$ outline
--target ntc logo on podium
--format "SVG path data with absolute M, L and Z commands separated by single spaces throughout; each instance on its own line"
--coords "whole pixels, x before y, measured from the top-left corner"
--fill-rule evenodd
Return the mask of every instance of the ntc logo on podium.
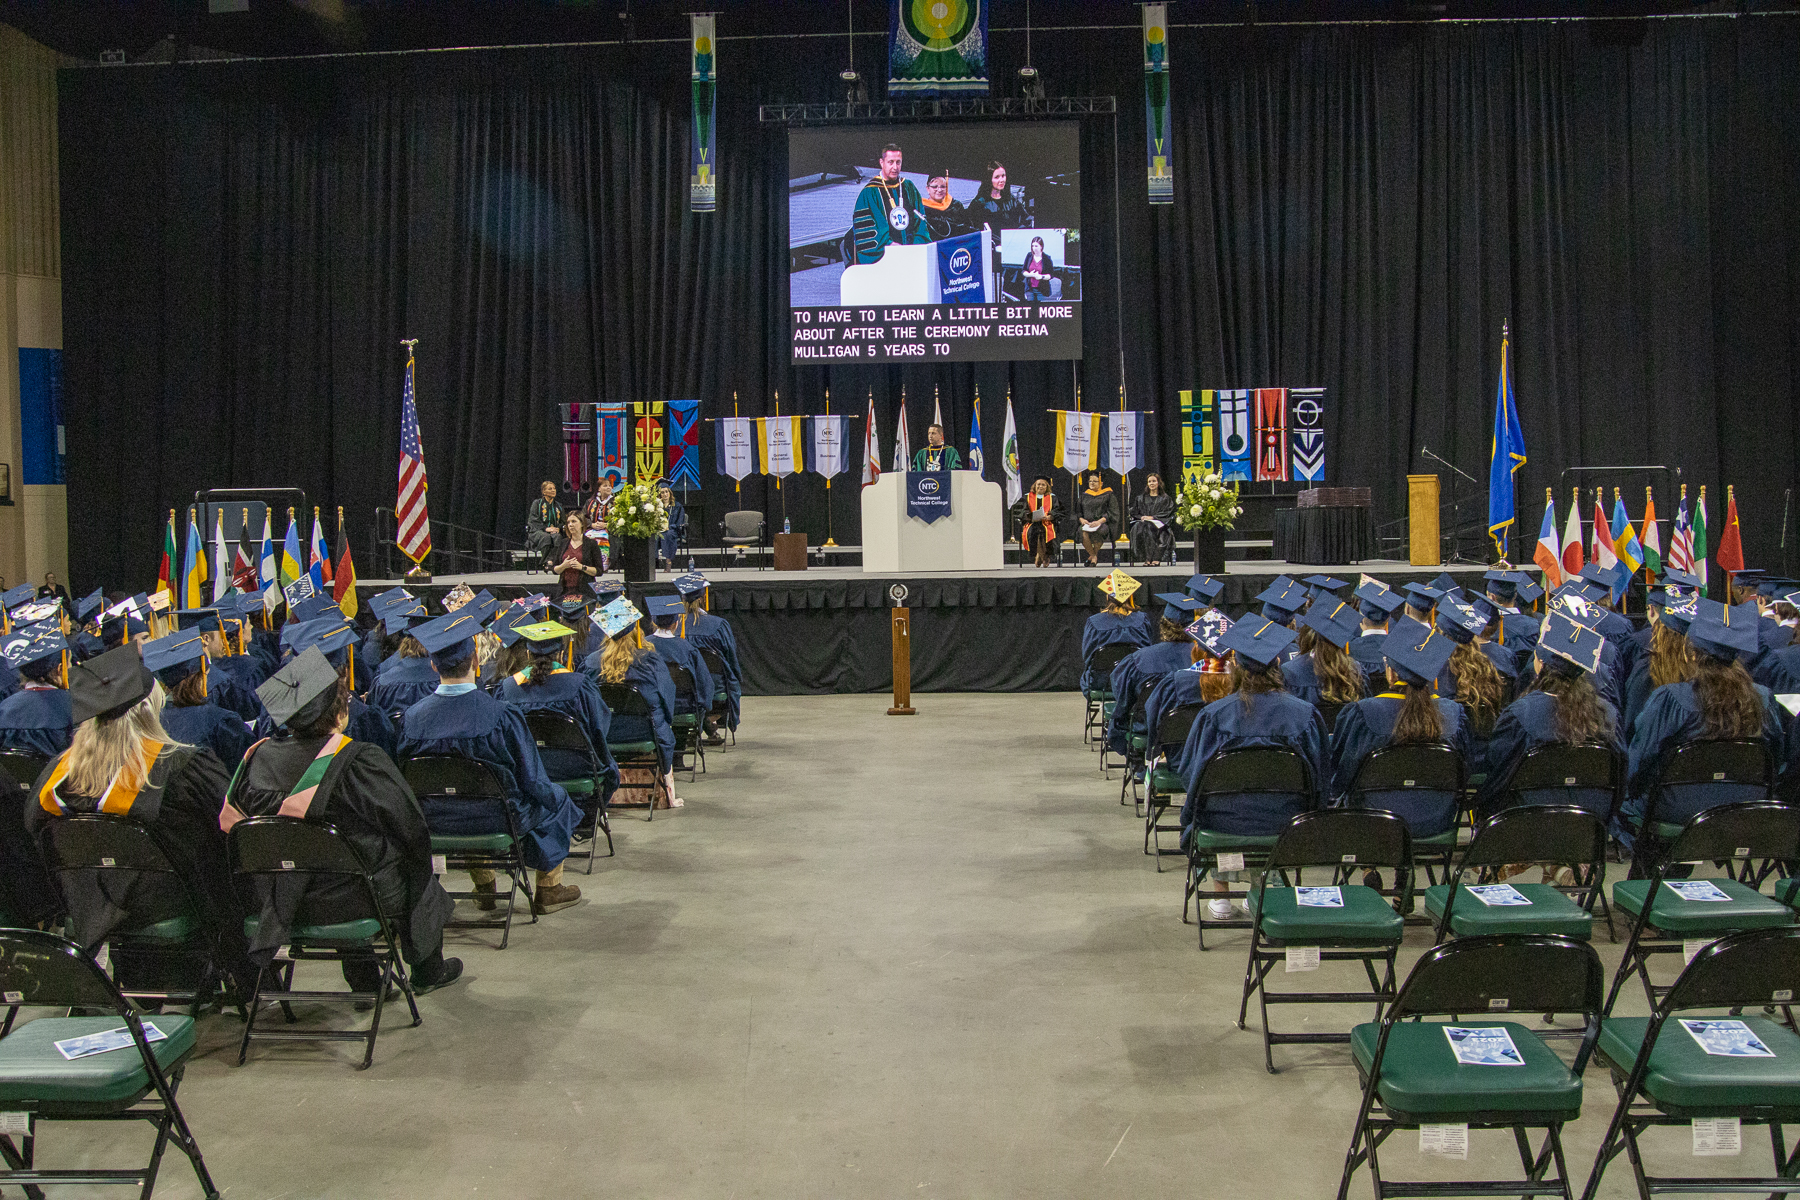
M 951 272 L 956 275 L 966 274 L 972 266 L 972 255 L 967 248 L 959 248 L 951 256 L 948 264 Z
M 926 478 L 918 481 L 918 490 L 921 495 L 934 496 L 939 493 L 941 484 L 937 478 Z

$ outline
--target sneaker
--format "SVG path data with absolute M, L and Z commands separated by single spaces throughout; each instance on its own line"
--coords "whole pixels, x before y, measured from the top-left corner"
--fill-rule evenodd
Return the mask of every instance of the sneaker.
M 581 894 L 578 886 L 574 885 L 539 886 L 533 900 L 532 911 L 540 916 L 561 910 L 572 906 L 579 902 Z
M 1236 901 L 1235 904 L 1239 911 L 1248 919 L 1252 914 L 1247 897 Z
M 497 909 L 496 881 L 492 880 L 483 883 L 476 883 L 472 889 L 477 895 L 476 904 L 481 911 L 493 911 Z
M 1207 914 L 1216 920 L 1223 920 L 1231 918 L 1233 911 L 1232 901 L 1226 897 L 1220 897 L 1207 901 Z
M 459 958 L 445 958 L 442 963 L 442 967 L 435 978 L 428 982 L 415 979 L 412 984 L 415 997 L 425 995 L 456 982 L 463 973 L 463 961 Z

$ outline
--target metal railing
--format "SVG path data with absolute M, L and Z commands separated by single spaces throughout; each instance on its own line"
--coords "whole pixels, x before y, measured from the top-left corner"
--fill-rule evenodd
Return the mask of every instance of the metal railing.
M 427 569 L 434 575 L 469 574 L 512 569 L 511 552 L 525 549 L 524 544 L 482 531 L 435 519 L 430 521 L 432 549 L 426 561 Z M 400 579 L 414 564 L 400 550 L 397 543 L 398 522 L 394 509 L 377 508 L 370 534 L 370 560 L 373 578 Z

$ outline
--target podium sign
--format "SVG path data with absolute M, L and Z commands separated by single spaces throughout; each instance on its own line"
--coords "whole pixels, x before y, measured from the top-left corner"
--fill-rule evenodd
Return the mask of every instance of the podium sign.
M 932 472 L 907 472 L 906 477 L 907 515 L 922 520 L 928 524 L 952 515 L 952 485 L 950 471 Z
M 938 271 L 941 300 L 946 303 L 984 304 L 991 301 L 991 264 L 984 231 L 956 236 L 934 243 L 938 259 Z

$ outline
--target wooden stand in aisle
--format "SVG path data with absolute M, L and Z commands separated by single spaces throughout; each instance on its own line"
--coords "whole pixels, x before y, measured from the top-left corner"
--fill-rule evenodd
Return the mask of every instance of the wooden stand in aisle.
M 1409 561 L 1413 566 L 1433 566 L 1441 564 L 1441 552 L 1439 510 L 1439 478 L 1435 475 L 1408 475 Z
M 910 704 L 910 609 L 896 606 L 891 612 L 893 679 L 893 706 L 889 708 L 888 715 L 915 715 L 916 711 Z

